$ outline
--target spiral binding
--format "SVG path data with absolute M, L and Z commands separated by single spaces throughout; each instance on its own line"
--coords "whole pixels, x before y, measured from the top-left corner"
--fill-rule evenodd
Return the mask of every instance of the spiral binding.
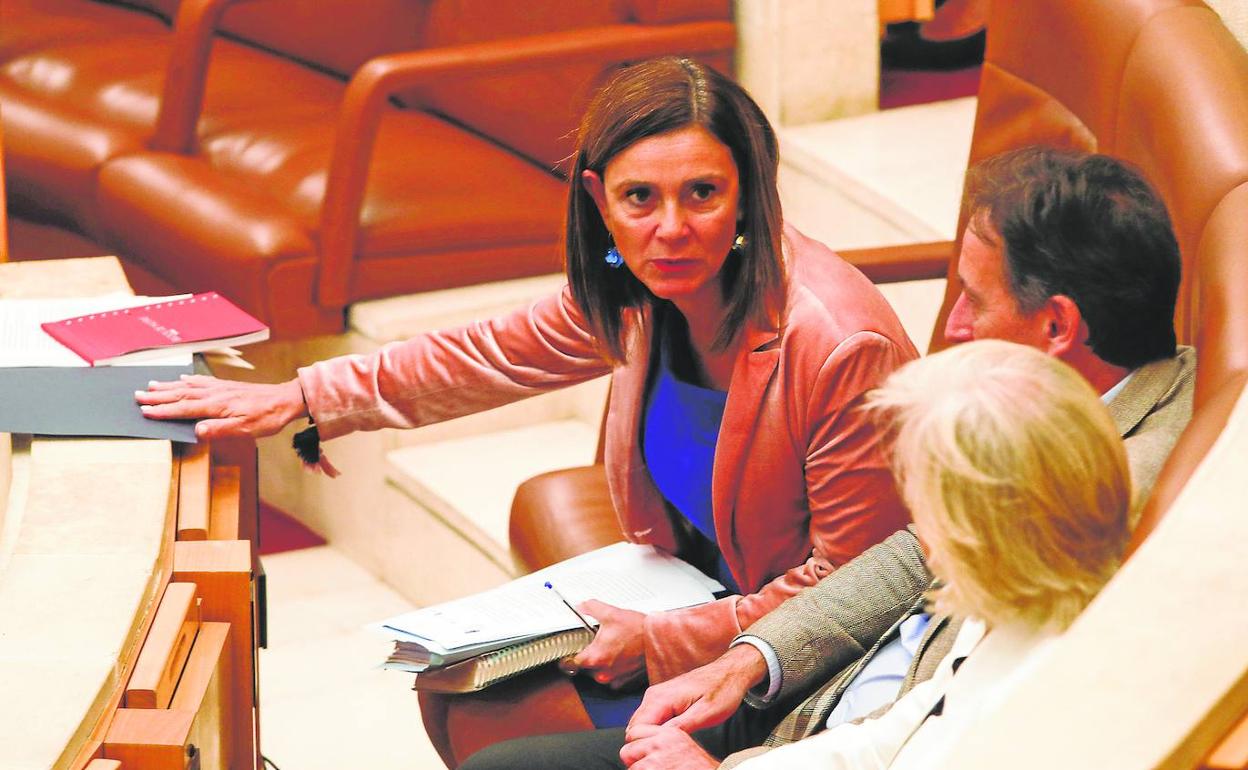
M 431 669 L 417 674 L 414 689 L 426 689 L 453 692 L 474 692 L 527 671 L 584 649 L 593 639 L 593 634 L 585 629 L 577 628 L 524 642 L 473 658 L 443 669 Z

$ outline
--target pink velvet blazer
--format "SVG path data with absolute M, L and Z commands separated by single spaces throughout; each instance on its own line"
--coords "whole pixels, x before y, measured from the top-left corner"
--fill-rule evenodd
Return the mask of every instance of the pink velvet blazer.
M 695 608 L 649 615 L 646 624 L 646 664 L 652 684 L 718 657 L 737 633 L 792 595 L 902 527 L 909 518 L 898 497 L 873 424 L 856 409 L 864 393 L 917 353 L 880 292 L 859 272 L 822 245 L 786 227 L 790 281 L 786 309 L 779 328 L 747 327 L 744 350 L 735 363 L 713 464 L 712 509 L 719 546 L 736 581 L 747 593 Z M 630 540 L 677 551 L 677 531 L 643 461 L 639 439 L 650 356 L 647 314 L 638 314 L 630 324 L 628 361 L 612 371 L 601 356 L 568 289 L 520 311 L 450 331 L 430 333 L 387 345 L 373 355 L 335 358 L 298 370 L 303 390 L 323 441 L 357 430 L 420 426 L 478 411 L 611 372 L 613 379 L 605 429 L 605 461 L 613 502 L 623 531 Z

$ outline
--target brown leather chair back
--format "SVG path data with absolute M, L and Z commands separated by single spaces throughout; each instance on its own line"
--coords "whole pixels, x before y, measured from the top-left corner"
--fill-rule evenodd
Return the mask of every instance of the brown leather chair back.
M 8 238 L 7 215 L 7 199 L 4 178 L 3 125 L 0 121 L 0 263 L 8 262 Z
M 619 24 L 656 24 L 731 19 L 730 0 L 621 0 L 617 2 L 587 2 L 580 0 L 270 0 L 247 0 L 229 5 L 219 27 L 231 37 L 313 65 L 347 79 L 367 60 L 385 54 Z M 561 64 L 516 75 L 452 82 L 401 97 L 399 101 L 437 111 L 515 150 L 547 169 L 560 167 L 573 150 L 570 128 L 577 125 L 588 97 L 603 77 L 599 64 L 572 65 Z M 132 0 L 129 4 L 146 8 L 170 20 L 177 14 L 179 0 Z M 727 56 L 706 62 L 727 72 Z
M 1180 340 L 1199 344 L 1197 407 L 1227 379 L 1248 368 L 1248 162 L 1248 56 L 1211 8 L 1196 0 L 999 0 L 991 6 L 988 41 L 971 150 L 971 163 L 1001 151 L 1036 143 L 1072 147 L 1112 154 L 1137 165 L 1158 188 L 1172 215 L 1182 255 L 1184 274 L 1175 320 Z M 958 292 L 951 280 L 933 337 L 933 350 L 943 346 L 943 324 Z M 963 210 L 958 232 L 965 227 L 967 213 Z M 956 275 L 956 256 L 948 274 Z
M 519 74 L 477 79 L 470 83 L 456 82 L 411 95 L 411 99 L 497 140 L 547 169 L 568 170 L 565 162 L 575 149 L 571 127 L 577 126 L 590 96 L 605 75 L 595 62 L 576 65 L 562 64 Z M 685 0 L 678 2 L 648 0 L 608 3 L 587 3 L 582 0 L 528 0 L 522 3 L 500 3 L 495 0 L 456 0 L 431 3 L 422 45 L 433 47 L 618 24 L 659 24 L 732 19 L 728 0 Z M 709 65 L 728 71 L 727 57 L 707 61 Z
M 426 10 L 435 3 L 427 0 L 234 0 L 226 8 L 218 29 L 232 38 L 308 63 L 346 79 L 366 61 L 377 56 L 420 48 Z M 180 0 L 121 0 L 118 4 L 146 9 L 172 24 L 180 8 Z

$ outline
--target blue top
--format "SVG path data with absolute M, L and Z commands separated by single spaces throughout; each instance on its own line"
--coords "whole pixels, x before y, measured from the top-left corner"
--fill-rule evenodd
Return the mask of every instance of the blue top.
M 712 479 L 715 450 L 728 392 L 699 386 L 680 379 L 671 369 L 669 335 L 660 333 L 660 364 L 647 399 L 642 436 L 642 451 L 647 468 L 659 491 L 669 504 L 713 544 L 717 544 L 712 508 Z M 738 589 L 721 555 L 717 579 L 735 593 Z
M 660 351 L 660 362 L 647 398 L 641 436 L 643 457 L 656 486 L 667 502 L 715 547 L 718 560 L 714 576 L 732 592 L 740 592 L 723 558 L 718 552 L 712 512 L 711 489 L 714 454 L 727 396 L 726 392 L 702 387 L 682 380 L 671 367 L 673 326 L 677 324 L 659 322 L 656 337 Z M 641 693 L 617 692 L 584 677 L 575 677 L 573 681 L 594 726 L 598 728 L 620 727 L 626 724 L 640 702 Z

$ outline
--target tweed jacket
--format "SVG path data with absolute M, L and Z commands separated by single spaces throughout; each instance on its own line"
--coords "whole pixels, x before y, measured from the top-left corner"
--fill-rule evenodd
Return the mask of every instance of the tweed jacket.
M 872 421 L 857 408 L 864 393 L 917 354 L 888 303 L 861 273 L 818 243 L 787 227 L 784 233 L 789 281 L 784 315 L 773 325 L 750 324 L 742 332 L 745 343 L 734 365 L 714 461 L 712 506 L 718 544 L 733 577 L 746 594 L 694 608 L 646 616 L 646 670 L 654 683 L 716 658 L 736 634 L 787 598 L 905 525 L 909 517 L 898 497 Z M 645 311 L 626 318 L 627 362 L 611 371 L 568 289 L 516 313 L 387 345 L 373 355 L 339 357 L 298 370 L 309 410 L 325 440 L 356 430 L 419 426 L 470 413 L 609 373 L 613 376 L 604 437 L 605 462 L 612 500 L 626 538 L 680 552 L 680 534 L 645 466 L 639 436 L 651 366 L 651 319 Z
M 724 759 L 720 766 L 721 770 L 729 770 L 747 759 L 765 753 L 773 748 L 795 742 L 823 730 L 828 717 L 850 684 L 866 664 L 879 650 L 899 637 L 901 627 L 905 620 L 922 611 L 926 602 L 921 596 L 872 646 L 864 656 L 844 669 L 804 700 L 799 707 L 788 714 L 772 731 L 762 745 L 734 753 Z M 952 647 L 963 620 L 942 615 L 933 618 L 921 638 L 914 657 L 902 681 L 897 697 L 902 697 L 917 684 L 929 680 Z M 886 705 L 863 718 L 881 717 L 890 707 Z
M 894 534 L 812 588 L 803 591 L 751 627 L 750 634 L 764 639 L 776 652 L 781 663 L 782 680 L 776 703 L 801 703 L 778 724 L 762 746 L 734 754 L 720 767 L 731 767 L 771 747 L 798 740 L 819 730 L 856 672 L 886 643 L 895 637 L 901 622 L 916 611 L 929 581 L 920 545 L 910 529 Z M 1143 504 L 1165 460 L 1191 416 L 1196 358 L 1194 349 L 1181 346 L 1174 357 L 1141 366 L 1107 407 L 1124 440 L 1135 491 L 1135 511 Z M 903 684 L 903 691 L 930 676 L 938 657 L 957 632 L 947 635 L 950 624 L 933 620 L 920 644 L 920 650 Z M 880 628 L 888 629 L 880 637 L 872 636 Z
M 1150 493 L 1160 470 L 1192 415 L 1192 404 L 1195 387 L 1196 353 L 1194 347 L 1179 347 L 1176 356 L 1147 364 L 1137 369 L 1122 391 L 1108 404 L 1108 410 L 1124 440 L 1134 488 L 1133 511 L 1137 514 Z

